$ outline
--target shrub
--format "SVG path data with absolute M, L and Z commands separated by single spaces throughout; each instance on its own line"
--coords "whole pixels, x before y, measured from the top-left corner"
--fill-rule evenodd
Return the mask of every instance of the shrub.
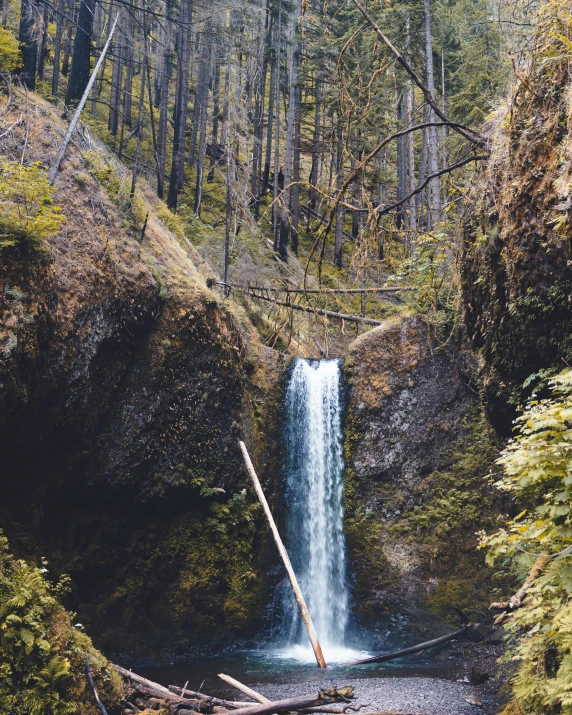
M 510 648 L 506 659 L 517 661 L 518 665 L 513 681 L 514 694 L 524 711 L 549 715 L 553 713 L 572 714 L 572 369 L 567 369 L 551 381 L 552 393 L 549 399 L 531 401 L 516 424 L 517 435 L 502 453 L 498 461 L 504 469 L 504 477 L 496 484 L 499 488 L 514 494 L 526 508 L 506 528 L 484 539 L 483 544 L 489 547 L 488 562 L 511 557 L 513 566 L 522 579 L 540 552 L 554 556 L 529 590 L 523 607 L 514 612 L 507 621 Z
M 117 702 L 119 690 L 117 674 L 106 672 L 106 661 L 93 647 L 89 638 L 71 623 L 70 616 L 59 603 L 58 598 L 66 589 L 68 579 L 64 578 L 55 586 L 46 580 L 46 569 L 35 567 L 8 554 L 7 541 L 0 531 L 0 712 L 15 715 L 64 715 L 77 712 L 94 714 L 98 711 L 86 686 L 84 672 L 85 654 L 89 653 L 91 666 L 102 698 L 111 706 Z
M 11 73 L 20 67 L 22 63 L 19 44 L 15 36 L 7 29 L 0 27 L 0 72 Z
M 22 243 L 28 243 L 37 247 L 42 239 L 57 232 L 63 219 L 61 209 L 52 202 L 53 189 L 48 180 L 46 172 L 39 162 L 27 167 L 13 161 L 2 161 L 0 165 L 0 251 L 4 248 Z

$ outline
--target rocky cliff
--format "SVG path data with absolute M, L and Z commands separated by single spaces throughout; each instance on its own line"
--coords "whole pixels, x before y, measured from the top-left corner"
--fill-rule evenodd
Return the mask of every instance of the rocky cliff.
M 122 200 L 129 177 L 96 140 L 79 136 L 56 180 L 55 201 L 64 208 L 65 220 L 58 234 L 39 252 L 4 250 L 0 267 L 0 451 L 2 455 L 0 524 L 18 555 L 48 558 L 52 570 L 71 574 L 74 592 L 69 603 L 98 645 L 110 653 L 128 651 L 143 659 L 166 644 L 183 652 L 205 642 L 252 632 L 266 599 L 264 574 L 268 552 L 257 536 L 258 508 L 248 486 L 236 440 L 246 438 L 264 478 L 264 465 L 273 460 L 271 435 L 276 417 L 276 386 L 281 374 L 280 357 L 262 346 L 241 313 L 226 306 L 206 285 L 193 260 L 194 254 L 165 225 L 174 218 L 153 198 L 143 240 L 133 225 L 133 205 Z M 48 161 L 60 141 L 61 126 L 53 108 L 39 101 L 30 124 L 28 158 Z
M 551 42 L 547 48 L 536 51 L 531 59 L 531 66 L 505 109 L 499 110 L 489 126 L 492 144 L 492 154 L 485 170 L 473 189 L 465 223 L 465 253 L 463 263 L 463 288 L 467 329 L 475 347 L 481 350 L 485 361 L 484 383 L 491 417 L 498 428 L 509 434 L 516 407 L 521 401 L 523 383 L 531 374 L 551 368 L 560 369 L 572 359 L 572 265 L 570 212 L 572 208 L 571 184 L 572 160 L 571 90 L 569 60 L 564 49 Z
M 452 340 L 441 346 L 429 325 L 420 317 L 394 318 L 353 342 L 344 366 L 348 382 L 348 408 L 346 434 L 348 534 L 355 600 L 359 618 L 382 632 L 397 632 L 401 624 L 420 625 L 430 630 L 437 621 L 456 621 L 452 606 L 464 609 L 474 617 L 486 611 L 492 589 L 491 574 L 476 550 L 475 530 L 497 523 L 501 505 L 486 478 L 496 456 L 498 441 L 480 411 L 475 379 L 477 373 L 474 355 L 466 345 Z

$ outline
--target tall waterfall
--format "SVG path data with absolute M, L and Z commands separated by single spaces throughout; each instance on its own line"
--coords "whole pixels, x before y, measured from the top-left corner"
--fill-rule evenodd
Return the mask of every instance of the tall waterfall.
M 346 561 L 343 516 L 344 471 L 342 437 L 342 388 L 339 362 L 335 360 L 309 361 L 299 358 L 294 363 L 286 394 L 286 438 L 287 460 L 285 497 L 287 548 L 326 657 L 343 647 L 348 618 L 348 590 L 346 580 Z M 284 630 L 290 646 L 309 647 L 309 642 L 291 593 L 284 588 Z

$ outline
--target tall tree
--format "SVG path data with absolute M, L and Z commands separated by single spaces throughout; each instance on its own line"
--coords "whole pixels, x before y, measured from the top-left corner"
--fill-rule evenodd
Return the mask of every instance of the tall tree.
M 22 66 L 19 75 L 23 83 L 31 90 L 35 90 L 37 60 L 38 52 L 38 41 L 37 32 L 39 13 L 39 8 L 34 0 L 22 0 L 19 30 L 19 40 L 21 48 L 22 58 Z
M 67 105 L 80 100 L 88 84 L 91 72 L 90 68 L 95 6 L 95 0 L 80 0 L 78 20 L 73 48 L 71 67 L 65 101 Z

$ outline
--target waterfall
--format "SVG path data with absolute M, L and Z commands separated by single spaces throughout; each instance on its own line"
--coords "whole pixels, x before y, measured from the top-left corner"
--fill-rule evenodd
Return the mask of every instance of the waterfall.
M 348 618 L 348 596 L 343 515 L 344 470 L 342 436 L 342 388 L 339 360 L 310 361 L 295 359 L 285 398 L 286 420 L 286 449 L 285 522 L 288 551 L 326 657 L 343 647 Z M 291 593 L 285 587 L 283 591 L 284 633 L 290 646 L 309 648 L 309 642 Z

